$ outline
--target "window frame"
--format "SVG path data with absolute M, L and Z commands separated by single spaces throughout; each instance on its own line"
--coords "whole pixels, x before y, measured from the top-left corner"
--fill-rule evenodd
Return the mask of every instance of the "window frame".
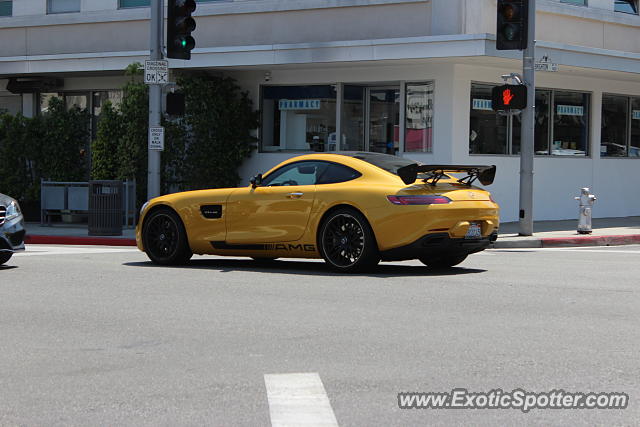
M 614 0 L 614 12 L 628 14 L 626 15 L 638 16 L 640 12 L 640 5 L 638 1 L 639 0 Z M 616 7 L 618 5 L 618 1 L 623 1 L 628 4 L 630 5 L 630 7 L 634 9 L 634 12 L 629 12 L 621 10 L 617 10 Z
M 149 4 L 147 5 L 135 6 L 123 6 L 123 2 L 127 1 L 125 0 L 118 0 L 118 8 L 119 10 L 136 9 L 148 7 L 150 7 L 151 0 L 147 0 L 149 1 Z
M 4 4 L 8 5 L 8 9 L 9 13 L 7 14 L 0 14 L 0 18 L 5 18 L 14 16 L 13 15 L 13 0 L 2 0 L 1 2 L 0 0 L 0 4 Z
M 77 0 L 78 4 L 78 8 L 77 10 L 56 12 L 52 11 L 52 3 L 56 0 L 47 0 L 46 3 L 46 10 L 47 14 L 55 14 L 76 13 L 80 13 L 82 7 L 81 2 L 82 4 L 81 0 Z
M 549 154 L 534 154 L 535 157 L 546 158 L 550 157 L 557 158 L 586 159 L 590 159 L 593 157 L 591 143 L 592 145 L 592 131 L 591 129 L 593 117 L 593 92 L 580 90 L 545 87 L 536 86 L 536 91 L 545 91 L 550 92 L 551 96 L 550 108 L 548 122 L 548 136 L 547 147 Z M 556 92 L 574 93 L 585 94 L 589 95 L 588 102 L 586 106 L 586 115 L 588 119 L 587 127 L 587 140 L 585 154 L 584 156 L 567 156 L 551 154 L 551 148 L 554 137 L 554 123 L 556 112 Z M 511 154 L 513 153 L 501 154 L 468 153 L 469 156 L 488 156 L 511 157 L 519 157 L 521 154 Z M 502 83 L 476 81 L 472 80 L 469 87 L 469 99 L 471 99 L 471 89 L 473 84 L 495 86 L 500 86 Z M 512 125 L 506 124 L 507 128 L 511 127 L 508 131 L 509 135 L 512 131 Z M 468 116 L 470 120 L 471 111 Z

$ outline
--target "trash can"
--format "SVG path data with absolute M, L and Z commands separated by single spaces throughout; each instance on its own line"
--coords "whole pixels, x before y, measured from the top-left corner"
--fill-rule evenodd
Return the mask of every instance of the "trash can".
M 124 192 L 123 183 L 115 180 L 114 181 L 89 181 L 89 188 L 88 234 L 92 236 L 121 236 L 123 233 L 123 197 Z

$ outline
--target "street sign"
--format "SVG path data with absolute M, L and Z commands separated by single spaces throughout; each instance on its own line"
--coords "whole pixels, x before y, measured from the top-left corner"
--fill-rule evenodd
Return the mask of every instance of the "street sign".
M 535 71 L 553 72 L 557 72 L 559 68 L 557 63 L 553 63 L 545 61 L 539 61 L 534 64 L 534 67 Z
M 149 147 L 148 145 L 149 150 L 162 151 L 164 150 L 164 127 L 150 127 L 149 130 L 149 139 L 148 137 Z
M 164 60 L 145 60 L 144 75 L 144 84 L 168 84 L 168 61 Z

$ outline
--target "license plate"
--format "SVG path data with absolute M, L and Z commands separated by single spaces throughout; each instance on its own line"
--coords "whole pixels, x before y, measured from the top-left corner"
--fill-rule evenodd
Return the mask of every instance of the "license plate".
M 481 234 L 481 225 L 478 223 L 473 222 L 475 223 L 471 223 L 469 227 L 465 236 L 465 239 L 479 239 L 482 237 Z

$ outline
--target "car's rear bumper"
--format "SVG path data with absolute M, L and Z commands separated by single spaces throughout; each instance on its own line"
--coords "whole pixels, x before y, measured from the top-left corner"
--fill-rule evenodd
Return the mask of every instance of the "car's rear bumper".
M 498 238 L 497 230 L 485 238 L 478 239 L 451 238 L 448 233 L 434 233 L 426 235 L 411 244 L 380 252 L 383 261 L 394 261 L 416 259 L 424 256 L 435 255 L 459 255 L 476 253 L 485 249 Z
M 23 250 L 25 249 L 24 242 L 25 233 L 24 222 L 21 216 L 0 225 L 0 252 L 13 252 Z

